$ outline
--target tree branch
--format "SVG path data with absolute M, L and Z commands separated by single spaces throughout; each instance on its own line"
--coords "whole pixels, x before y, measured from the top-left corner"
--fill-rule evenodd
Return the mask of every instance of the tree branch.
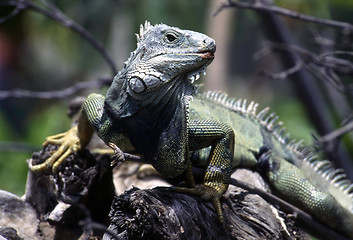
M 45 8 L 38 5 L 34 3 L 29 0 L 2 0 L 1 5 L 12 6 L 16 7 L 13 13 L 0 20 L 0 23 L 3 22 L 16 15 L 19 11 L 27 9 L 37 12 L 41 14 L 58 22 L 62 25 L 72 30 L 80 35 L 88 41 L 103 57 L 110 67 L 114 77 L 117 73 L 117 70 L 114 62 L 111 57 L 105 49 L 103 45 L 88 31 L 83 27 L 75 22 L 67 16 L 60 11 L 54 4 L 44 1 Z
M 0 19 L 0 24 L 5 22 L 17 15 L 20 11 L 24 9 L 25 8 L 21 5 L 23 4 L 18 4 L 14 10 L 6 16 L 1 18 Z M 8 5 L 5 3 L 1 2 L 0 5 Z
M 340 79 L 335 73 L 343 74 L 348 75 L 353 73 L 353 63 L 347 60 L 336 57 L 333 56 L 338 55 L 353 55 L 353 52 L 349 51 L 334 51 L 321 54 L 316 54 L 302 48 L 292 45 L 276 43 L 268 43 L 266 47 L 254 54 L 254 59 L 257 60 L 276 51 L 281 51 L 294 52 L 299 55 L 300 58 L 296 59 L 296 62 L 293 67 L 291 67 L 283 71 L 276 73 L 272 72 L 268 70 L 264 70 L 260 73 L 267 77 L 279 80 L 283 80 L 293 74 L 299 71 L 304 67 L 306 67 L 313 74 L 319 79 L 324 79 L 335 87 L 338 91 L 351 94 L 353 91 L 353 86 L 350 84 L 343 83 Z
M 61 90 L 51 91 L 43 91 L 41 92 L 31 91 L 23 89 L 15 89 L 7 91 L 3 90 L 0 90 L 0 100 L 8 98 L 25 98 L 48 99 L 56 99 L 65 98 L 70 96 L 84 89 L 97 88 L 111 84 L 112 80 L 111 78 L 101 78 L 99 79 L 94 81 L 82 82 L 77 83 L 77 84 L 67 88 Z
M 342 127 L 337 129 L 336 130 L 329 133 L 323 136 L 322 136 L 316 140 L 316 144 L 326 144 L 330 142 L 334 141 L 341 137 L 343 135 L 353 130 L 353 120 Z
M 353 32 L 353 25 L 349 24 L 349 23 L 326 19 L 319 18 L 308 15 L 303 14 L 284 8 L 264 3 L 264 1 L 260 0 L 242 1 L 238 1 L 228 0 L 223 3 L 215 13 L 216 16 L 220 11 L 226 8 L 234 7 L 241 8 L 250 9 L 258 11 L 265 11 L 288 17 L 305 21 L 332 27 L 344 29 Z

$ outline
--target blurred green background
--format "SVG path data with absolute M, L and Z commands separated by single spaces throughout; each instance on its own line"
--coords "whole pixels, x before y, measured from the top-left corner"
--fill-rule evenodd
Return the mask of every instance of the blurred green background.
M 103 1 L 85 0 L 71 1 L 70 0 L 53 1 L 65 14 L 86 28 L 104 45 L 119 69 L 136 45 L 135 32 L 138 32 L 140 24 L 147 20 L 154 24 L 161 23 L 206 33 L 217 41 L 216 59 L 209 68 L 207 76 L 202 79 L 205 83 L 205 89 L 224 90 L 234 97 L 253 99 L 259 102 L 261 107 L 270 106 L 280 117 L 293 137 L 305 139 L 307 143 L 312 143 L 311 133 L 315 132 L 308 121 L 302 106 L 296 97 L 287 81 L 276 81 L 258 75 L 259 69 L 281 70 L 281 63 L 274 55 L 257 61 L 253 60 L 253 54 L 260 49 L 265 39 L 262 29 L 261 20 L 254 11 L 227 9 L 213 16 L 222 1 L 212 0 L 107 0 Z M 52 20 L 32 11 L 24 11 L 0 25 L 0 90 L 8 90 L 16 88 L 22 88 L 35 91 L 46 91 L 63 89 L 77 82 L 94 80 L 101 76 L 111 76 L 111 70 L 98 52 L 82 37 Z M 66 114 L 67 105 L 75 96 L 58 100 L 47 100 L 16 98 L 0 99 L 0 188 L 20 195 L 24 194 L 27 171 L 26 159 L 30 158 L 33 151 L 40 150 L 45 137 L 67 130 L 70 126 L 70 120 Z M 330 1 L 326 0 L 279 0 L 274 3 L 306 14 L 353 23 L 353 2 L 341 0 Z M 311 28 L 319 29 L 325 36 L 334 39 L 341 34 L 336 30 L 287 18 L 283 18 L 289 27 L 297 45 L 312 48 L 314 40 L 309 34 Z M 0 17 L 7 16 L 14 8 L 0 6 Z M 104 93 L 106 89 L 88 89 L 79 93 L 85 97 L 90 92 L 99 92 Z M 41 4 L 40 0 L 32 2 Z

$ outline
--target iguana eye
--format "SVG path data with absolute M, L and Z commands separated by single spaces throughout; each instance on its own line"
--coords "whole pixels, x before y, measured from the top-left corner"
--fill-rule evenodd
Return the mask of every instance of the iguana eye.
M 178 37 L 176 33 L 172 32 L 169 32 L 165 34 L 164 37 L 165 41 L 168 43 L 174 43 L 177 39 Z
M 167 34 L 166 37 L 168 40 L 168 41 L 172 42 L 176 40 L 176 36 L 172 34 Z

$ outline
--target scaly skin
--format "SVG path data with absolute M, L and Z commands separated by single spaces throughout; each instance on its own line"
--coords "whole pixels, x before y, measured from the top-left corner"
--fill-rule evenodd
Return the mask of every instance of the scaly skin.
M 257 104 L 252 102 L 248 106 L 244 100 L 235 101 L 220 93 L 209 93 L 192 97 L 196 91 L 193 83 L 212 61 L 215 50 L 215 41 L 203 34 L 171 27 L 161 24 L 152 27 L 147 22 L 140 30 L 138 37 L 138 46 L 115 78 L 105 97 L 98 94 L 90 94 L 83 105 L 78 126 L 65 133 L 48 138 L 46 142 L 61 145 L 59 149 L 44 163 L 30 167 L 33 172 L 51 170 L 55 173 L 68 154 L 86 147 L 94 131 L 121 156 L 120 148 L 125 151 L 133 150 L 144 155 L 145 160 L 153 165 L 156 170 L 167 178 L 173 178 L 183 174 L 191 188 L 173 188 L 177 191 L 197 195 L 204 199 L 212 201 L 221 222 L 224 221 L 220 202 L 220 198 L 227 189 L 232 170 L 237 167 L 260 167 L 263 174 L 275 191 L 285 198 L 295 200 L 294 204 L 308 211 L 318 219 L 349 237 L 353 236 L 352 191 L 353 187 L 326 161 L 316 161 L 313 155 L 297 142 L 290 142 L 288 136 L 283 133 L 282 125 L 273 114 L 267 114 L 268 108 L 257 113 Z M 206 171 L 203 184 L 195 185 L 191 170 L 192 165 L 205 167 Z M 340 200 L 336 200 L 334 196 L 341 194 Z
M 329 162 L 317 160 L 315 155 L 307 148 L 301 146 L 301 142 L 291 141 L 285 133 L 281 123 L 274 114 L 267 114 L 268 108 L 257 113 L 257 104 L 253 102 L 247 105 L 246 100 L 236 100 L 228 98 L 226 94 L 214 92 L 211 92 L 196 96 L 190 105 L 190 119 L 197 118 L 206 118 L 221 121 L 232 129 L 235 134 L 235 143 L 233 155 L 233 168 L 240 167 L 257 167 L 270 184 L 275 193 L 300 208 L 310 213 L 314 217 L 348 237 L 353 238 L 353 202 L 352 195 L 353 186 L 341 171 L 335 170 Z M 191 158 L 194 165 L 205 166 L 211 148 L 205 148 L 194 152 Z

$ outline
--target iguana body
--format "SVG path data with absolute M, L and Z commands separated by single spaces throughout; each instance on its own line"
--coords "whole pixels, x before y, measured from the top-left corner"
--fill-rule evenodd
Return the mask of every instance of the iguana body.
M 68 154 L 86 146 L 95 130 L 108 146 L 117 146 L 125 151 L 133 149 L 144 156 L 145 160 L 150 163 L 165 177 L 172 178 L 184 174 L 191 189 L 179 188 L 175 190 L 193 193 L 213 202 L 221 221 L 224 221 L 219 200 L 227 189 L 232 169 L 236 167 L 259 167 L 275 190 L 285 198 L 293 200 L 294 204 L 307 210 L 318 219 L 342 232 L 347 236 L 353 236 L 352 185 L 344 179 L 342 174 L 331 167 L 327 161 L 318 162 L 307 150 L 301 148 L 300 143 L 290 142 L 274 115 L 268 114 L 266 109 L 257 113 L 257 104 L 252 102 L 248 106 L 245 101 L 235 101 L 220 93 L 210 93 L 193 97 L 196 91 L 193 83 L 211 62 L 215 51 L 215 41 L 203 34 L 171 27 L 161 24 L 152 27 L 147 22 L 140 30 L 138 37 L 138 46 L 115 78 L 105 97 L 98 94 L 91 94 L 84 103 L 78 125 L 66 133 L 49 138 L 47 142 L 61 145 L 58 151 L 43 164 L 31 166 L 31 171 L 40 171 L 51 168 L 56 172 L 60 164 Z M 191 171 L 191 165 L 200 165 L 205 167 L 206 171 L 203 184 L 195 186 Z M 347 200 L 339 203 L 333 198 L 340 192 L 339 198 Z M 316 182 L 325 184 L 317 186 Z M 309 180 L 312 175 L 316 179 Z
M 290 140 L 277 116 L 272 113 L 268 115 L 269 107 L 257 112 L 258 104 L 251 101 L 248 105 L 246 100 L 235 100 L 222 93 L 209 92 L 196 96 L 190 105 L 190 119 L 209 118 L 221 121 L 231 127 L 235 134 L 235 139 L 233 167 L 258 167 L 265 177 L 270 183 L 276 193 L 295 205 L 309 212 L 315 217 L 330 226 L 343 232 L 347 236 L 353 239 L 353 187 L 351 182 L 345 178 L 343 171 L 334 169 L 330 162 L 318 160 L 316 155 L 306 148 L 302 146 L 302 142 Z M 197 164 L 203 165 L 210 149 L 203 149 L 196 156 Z

